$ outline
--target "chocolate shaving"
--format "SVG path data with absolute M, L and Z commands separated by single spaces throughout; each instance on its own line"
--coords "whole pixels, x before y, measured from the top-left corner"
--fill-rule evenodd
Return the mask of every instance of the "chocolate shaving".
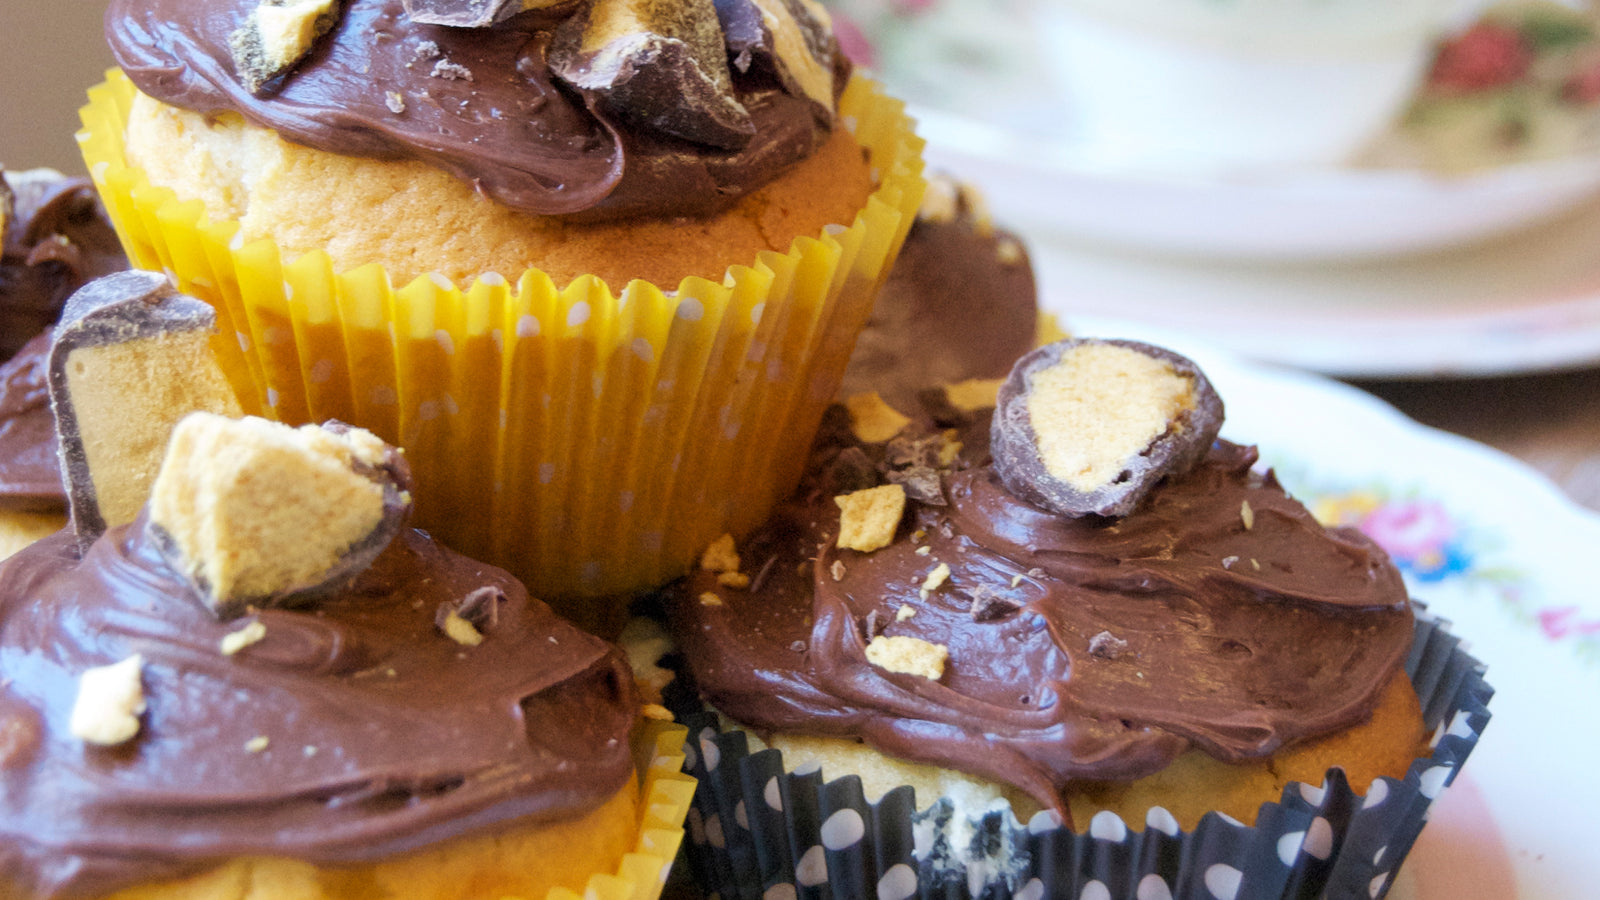
M 936 469 L 925 466 L 915 466 L 902 470 L 890 470 L 886 475 L 888 482 L 902 485 L 908 498 L 928 505 L 941 506 L 947 505 L 940 474 Z
M 970 615 L 975 622 L 982 623 L 997 621 L 1015 614 L 1022 606 L 1009 597 L 1001 595 L 997 589 L 989 585 L 982 584 L 973 589 L 970 610 Z
M 877 610 L 871 610 L 863 620 L 863 631 L 865 640 L 869 642 L 875 637 L 882 633 L 883 627 Z

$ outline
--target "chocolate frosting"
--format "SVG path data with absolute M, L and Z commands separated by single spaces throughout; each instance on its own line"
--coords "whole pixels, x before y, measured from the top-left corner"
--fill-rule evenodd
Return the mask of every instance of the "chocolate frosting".
M 39 512 L 65 510 L 66 502 L 58 456 L 58 443 L 48 396 L 47 375 L 51 332 L 47 331 L 34 337 L 14 356 L 0 367 L 0 509 Z
M 502 823 L 566 819 L 592 809 L 623 788 L 632 770 L 629 736 L 638 706 L 627 665 L 615 649 L 563 622 L 504 572 L 454 554 L 409 528 L 345 593 L 311 611 L 269 610 L 256 614 L 266 637 L 229 657 L 219 652 L 221 637 L 251 620 L 217 621 L 160 560 L 141 520 L 106 534 L 78 561 L 69 534 L 57 534 L 17 554 L 0 570 L 0 895 L 15 898 L 99 896 L 128 885 L 182 876 L 234 855 L 288 856 L 320 864 L 359 864 Z M 120 747 L 94 747 L 69 736 L 67 722 L 82 671 L 126 659 L 140 653 L 147 708 L 139 735 Z M 435 628 L 436 610 L 487 586 L 504 596 L 478 647 L 458 645 Z M 246 748 L 257 737 L 267 737 L 266 749 Z
M 970 214 L 948 221 L 917 219 L 858 339 L 839 394 L 843 396 L 874 390 L 896 408 L 911 408 L 921 390 L 969 379 L 1004 378 L 1015 360 L 1034 346 L 1038 315 L 1034 275 L 1022 242 L 1009 232 L 981 228 Z
M 1070 780 L 1133 779 L 1159 770 L 1191 745 L 1234 762 L 1364 721 L 1410 646 L 1413 616 L 1402 580 L 1384 552 L 1354 530 L 1325 529 L 1268 474 L 1254 471 L 1255 449 L 1218 441 L 1196 470 L 1168 480 L 1141 509 L 1124 519 L 1062 518 L 1009 495 L 981 454 L 942 478 L 946 505 L 911 502 L 895 543 L 869 554 L 835 548 L 839 463 L 819 475 L 739 550 L 749 572 L 762 572 L 748 591 L 719 589 L 711 573 L 696 572 L 676 595 L 672 615 L 691 672 L 711 705 L 760 732 L 788 731 L 857 737 L 894 756 L 946 766 L 1018 786 L 1049 807 L 1062 809 L 1061 791 Z M 949 648 L 941 680 L 888 672 L 866 662 L 865 646 L 875 634 L 910 636 Z M 950 566 L 949 581 L 923 596 L 920 587 L 939 562 Z M 986 447 L 987 421 L 964 430 L 965 447 Z M 704 591 L 718 591 L 723 606 L 698 602 Z
M 296 143 L 348 156 L 418 159 L 452 172 L 495 200 L 529 213 L 590 218 L 709 215 L 776 177 L 821 144 L 832 124 L 831 113 L 802 95 L 787 93 L 769 60 L 733 72 L 735 96 L 752 115 L 756 135 L 744 149 L 722 150 L 666 136 L 608 113 L 594 92 L 578 92 L 554 79 L 546 59 L 553 28 L 574 11 L 570 4 L 522 13 L 490 28 L 454 28 L 413 23 L 398 0 L 346 0 L 340 21 L 287 76 L 256 97 L 236 77 L 228 40 L 257 0 L 112 0 L 105 27 L 114 57 L 141 91 L 163 102 L 209 114 L 229 110 Z M 847 71 L 842 54 L 834 53 L 837 71 Z
M 83 284 L 98 277 L 127 268 L 128 263 L 90 183 L 86 178 L 70 178 L 48 170 L 0 173 L 15 196 L 12 216 L 6 225 L 0 263 L 0 362 L 13 356 L 27 342 L 55 321 L 67 297 Z

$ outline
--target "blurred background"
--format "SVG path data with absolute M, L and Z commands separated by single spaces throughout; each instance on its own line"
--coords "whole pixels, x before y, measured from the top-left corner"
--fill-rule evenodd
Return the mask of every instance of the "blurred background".
M 83 105 L 86 88 L 100 81 L 105 70 L 113 64 L 101 35 L 102 3 L 91 0 L 41 3 L 9 1 L 0 4 L 0 127 L 0 164 L 19 169 L 45 165 L 72 172 L 83 170 L 72 136 L 79 126 L 76 110 Z

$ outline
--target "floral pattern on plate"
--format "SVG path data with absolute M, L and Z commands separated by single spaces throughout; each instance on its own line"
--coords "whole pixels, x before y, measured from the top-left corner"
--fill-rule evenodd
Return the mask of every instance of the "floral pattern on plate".
M 1452 511 L 1448 504 L 1413 488 L 1399 488 L 1377 479 L 1358 484 L 1338 484 L 1310 476 L 1305 466 L 1292 460 L 1274 460 L 1274 468 L 1285 485 L 1324 525 L 1356 527 L 1388 551 L 1414 593 L 1426 597 L 1430 587 L 1449 584 L 1486 590 L 1516 625 L 1537 630 L 1550 642 L 1570 647 L 1586 662 L 1600 667 L 1600 619 L 1575 604 L 1539 607 L 1528 604 L 1530 576 L 1524 569 L 1504 561 L 1505 547 L 1496 532 L 1477 528 L 1471 520 Z

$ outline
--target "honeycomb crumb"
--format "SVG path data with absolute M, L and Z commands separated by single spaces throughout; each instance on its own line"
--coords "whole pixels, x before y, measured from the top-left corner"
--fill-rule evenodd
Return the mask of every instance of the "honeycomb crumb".
M 831 565 L 829 570 L 833 581 L 837 582 L 842 581 L 845 576 L 847 570 L 843 562 L 839 560 L 835 560 Z
M 916 615 L 916 610 L 908 604 L 902 604 L 896 612 L 895 619 L 898 622 L 903 622 L 912 618 Z
M 397 115 L 403 114 L 406 109 L 405 97 L 397 91 L 387 91 L 385 94 L 385 105 L 391 112 Z
M 941 562 L 934 569 L 929 572 L 920 588 L 920 594 L 925 599 L 932 591 L 936 590 L 948 581 L 951 571 L 949 565 Z
M 484 638 L 481 632 L 470 622 L 461 616 L 458 610 L 450 607 L 445 613 L 440 623 L 440 627 L 444 634 L 455 642 L 464 646 L 478 646 L 483 642 Z
M 968 413 L 995 407 L 999 390 L 1004 379 L 969 379 L 961 382 L 945 385 L 944 390 L 947 402 L 957 410 Z
M 946 646 L 907 636 L 879 636 L 872 639 L 866 649 L 866 656 L 869 663 L 890 672 L 913 675 L 937 681 L 942 677 L 949 652 Z
M 886 443 L 913 421 L 891 406 L 876 392 L 866 392 L 849 396 L 844 402 L 852 420 L 852 429 L 857 438 L 866 443 Z
M 717 577 L 717 581 L 719 585 L 736 589 L 744 589 L 748 587 L 751 580 L 749 576 L 740 572 L 722 572 Z
M 707 591 L 700 594 L 699 599 L 700 605 L 711 607 L 719 607 L 724 605 L 724 601 L 719 595 L 714 592 Z
M 641 715 L 646 718 L 658 721 L 663 721 L 670 722 L 674 720 L 673 714 L 665 707 L 656 703 L 646 703 L 641 708 Z
M 905 510 L 906 493 L 900 484 L 889 484 L 834 497 L 841 511 L 840 531 L 837 540 L 837 547 L 865 552 L 875 551 L 891 544 Z
M 224 635 L 220 642 L 220 651 L 225 656 L 232 656 L 244 649 L 264 639 L 266 635 L 266 628 L 264 624 L 257 620 L 249 623 L 243 627 Z
M 102 746 L 113 746 L 124 743 L 137 735 L 141 727 L 139 717 L 146 707 L 142 686 L 143 656 L 135 654 L 117 663 L 88 669 L 80 675 L 78 693 L 70 714 L 69 729 L 72 735 L 87 743 Z
M 739 572 L 741 564 L 741 560 L 736 550 L 735 541 L 731 534 L 723 534 L 709 545 L 703 553 L 700 562 L 700 569 L 716 573 Z
M 247 752 L 254 754 L 264 752 L 268 747 L 270 742 L 268 737 L 263 735 L 259 735 L 252 738 L 245 743 L 244 748 Z
M 1242 502 L 1241 511 L 1241 520 L 1246 531 L 1253 529 L 1254 519 L 1254 513 L 1248 501 L 1248 500 Z

